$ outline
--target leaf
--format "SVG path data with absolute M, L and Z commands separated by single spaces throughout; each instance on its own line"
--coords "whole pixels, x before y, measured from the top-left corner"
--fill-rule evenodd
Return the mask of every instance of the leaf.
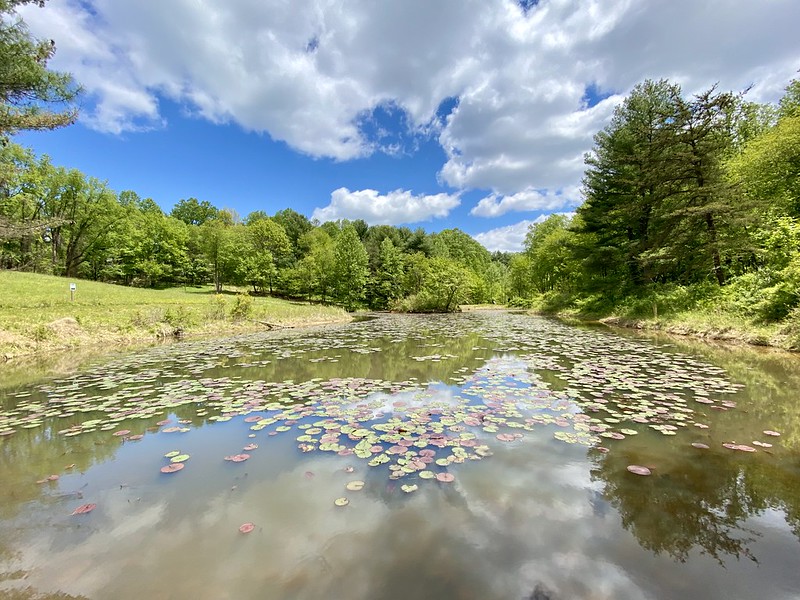
M 626 467 L 628 471 L 634 474 L 642 476 L 646 476 L 651 475 L 651 470 L 647 467 L 639 465 L 630 465 Z
M 176 472 L 183 469 L 185 466 L 185 464 L 181 462 L 177 463 L 172 463 L 162 467 L 160 470 L 163 473 L 167 473 L 167 474 Z
M 248 523 L 244 523 L 239 527 L 239 531 L 244 534 L 250 533 L 251 532 L 255 529 L 255 525 L 250 522 L 246 522 Z
M 90 512 L 95 509 L 97 505 L 94 503 L 88 503 L 80 506 L 75 509 L 71 514 L 74 515 L 85 514 Z

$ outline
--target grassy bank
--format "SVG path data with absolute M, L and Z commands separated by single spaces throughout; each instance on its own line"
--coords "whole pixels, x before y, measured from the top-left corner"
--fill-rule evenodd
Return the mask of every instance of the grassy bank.
M 622 294 L 616 297 L 554 293 L 541 295 L 531 300 L 528 306 L 534 313 L 555 315 L 563 318 L 584 321 L 599 321 L 609 325 L 665 332 L 671 334 L 781 348 L 785 350 L 800 351 L 800 312 L 796 308 L 782 319 L 770 320 L 755 315 L 754 304 L 748 304 L 726 290 L 715 287 L 654 286 L 638 294 Z
M 144 289 L 20 272 L 0 271 L 0 360 L 37 353 L 102 344 L 123 344 L 151 341 L 176 335 L 224 335 L 275 327 L 294 327 L 350 320 L 348 315 L 343 309 L 262 297 L 253 297 L 232 292 L 217 295 L 211 286 L 173 288 L 162 290 Z M 76 283 L 75 298 L 71 298 L 70 283 Z

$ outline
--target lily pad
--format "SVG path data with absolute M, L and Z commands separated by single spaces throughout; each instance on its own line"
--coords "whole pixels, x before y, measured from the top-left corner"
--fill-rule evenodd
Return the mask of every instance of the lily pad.
M 159 470 L 163 473 L 173 473 L 178 471 L 184 468 L 185 464 L 181 462 L 177 463 L 171 463 L 163 467 Z
M 345 497 L 341 497 L 334 500 L 334 504 L 338 507 L 343 507 L 349 504 L 349 500 Z
M 647 467 L 639 465 L 627 465 L 627 470 L 632 473 L 637 475 L 644 476 L 651 475 L 651 470 Z
M 239 531 L 244 534 L 252 532 L 255 528 L 255 526 L 252 522 L 248 522 L 243 524 L 239 527 Z
M 244 453 L 240 453 L 242 454 L 238 454 L 225 457 L 225 460 L 232 462 L 237 462 L 235 463 L 243 462 L 249 459 L 251 455 Z
M 437 474 L 436 473 L 436 478 L 438 481 L 447 483 L 452 482 L 455 480 L 455 476 L 450 473 L 445 472 L 441 472 Z
M 360 480 L 355 480 L 347 483 L 345 487 L 351 491 L 359 491 L 363 489 L 365 482 Z
M 90 512 L 95 509 L 97 505 L 94 503 L 88 503 L 80 506 L 75 509 L 71 514 L 74 515 L 85 514 Z
M 181 463 L 187 461 L 190 457 L 190 455 L 186 454 L 180 454 L 171 458 L 171 463 Z

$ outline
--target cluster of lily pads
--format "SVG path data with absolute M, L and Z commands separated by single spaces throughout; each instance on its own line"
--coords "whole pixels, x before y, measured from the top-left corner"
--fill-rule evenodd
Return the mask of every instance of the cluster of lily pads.
M 247 420 L 253 433 L 282 434 L 292 431 L 301 452 L 322 452 L 353 457 L 386 470 L 391 480 L 412 476 L 415 481 L 453 482 L 452 465 L 489 457 L 497 443 L 514 444 L 529 431 L 547 426 L 555 440 L 607 450 L 602 444 L 637 434 L 647 428 L 669 436 L 688 426 L 704 428 L 709 409 L 732 409 L 736 403 L 723 398 L 739 389 L 722 370 L 700 360 L 643 341 L 514 314 L 474 315 L 424 319 L 399 315 L 313 332 L 280 332 L 163 347 L 107 363 L 95 369 L 14 395 L 12 405 L 0 413 L 0 435 L 10 435 L 20 429 L 43 428 L 47 434 L 71 437 L 94 431 L 112 431 L 128 440 L 141 439 L 146 428 L 166 434 L 189 431 L 190 418 L 174 424 L 163 418 L 180 408 L 207 422 Z M 258 377 L 262 368 L 282 361 L 325 362 L 347 353 L 369 356 L 395 344 L 415 344 L 416 351 L 406 355 L 409 364 L 465 359 L 449 351 L 448 341 L 474 336 L 479 333 L 479 342 L 468 350 L 472 364 L 453 369 L 447 381 L 422 381 L 412 377 L 398 381 L 349 376 L 324 379 L 269 381 Z M 162 470 L 167 473 L 180 470 L 189 456 L 176 450 Z M 245 451 L 225 458 L 238 463 L 250 457 Z M 415 482 L 401 488 L 409 493 L 419 488 Z

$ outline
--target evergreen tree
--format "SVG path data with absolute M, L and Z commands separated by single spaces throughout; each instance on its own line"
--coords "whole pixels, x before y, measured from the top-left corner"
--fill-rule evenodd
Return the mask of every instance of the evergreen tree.
M 25 24 L 16 13 L 16 7 L 26 4 L 35 4 L 41 7 L 45 4 L 44 0 L 0 0 L 0 142 L 5 142 L 10 135 L 22 130 L 48 130 L 74 123 L 78 110 L 72 105 L 80 90 L 70 75 L 48 70 L 47 63 L 55 53 L 55 42 L 51 40 L 36 40 L 30 34 Z

